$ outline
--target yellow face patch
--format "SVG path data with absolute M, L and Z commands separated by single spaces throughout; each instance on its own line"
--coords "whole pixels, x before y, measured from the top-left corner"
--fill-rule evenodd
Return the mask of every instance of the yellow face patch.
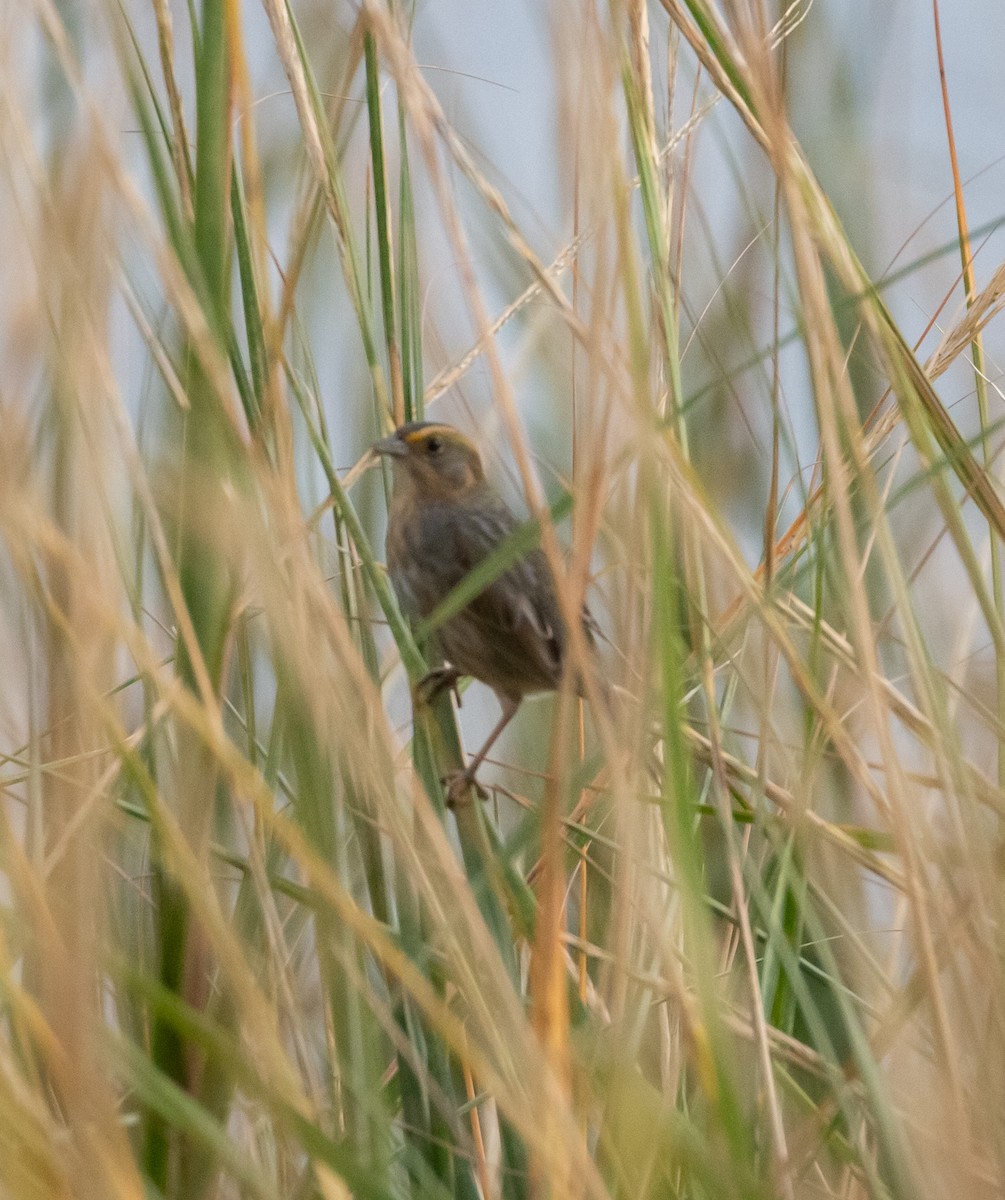
M 454 442 L 462 440 L 457 430 L 451 426 L 445 425 L 429 425 L 405 435 L 404 439 L 409 446 L 418 446 L 433 436 Z

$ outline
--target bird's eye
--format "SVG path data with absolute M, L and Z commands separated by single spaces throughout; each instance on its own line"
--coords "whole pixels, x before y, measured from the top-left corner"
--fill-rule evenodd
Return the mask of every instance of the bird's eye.
M 428 453 L 432 455 L 439 453 L 443 445 L 442 441 L 439 437 L 433 436 L 426 439 L 426 448 Z

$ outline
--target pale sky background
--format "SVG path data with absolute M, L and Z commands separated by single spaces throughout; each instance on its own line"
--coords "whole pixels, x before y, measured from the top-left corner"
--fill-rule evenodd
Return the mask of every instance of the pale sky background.
M 788 47 L 788 80 L 793 125 L 869 271 L 878 278 L 892 262 L 902 267 L 950 241 L 956 234 L 930 4 L 919 0 L 891 0 L 865 5 L 852 0 L 815 0 Z M 485 160 L 490 174 L 546 262 L 568 241 L 572 224 L 554 167 L 560 138 L 553 94 L 556 14 L 570 7 L 532 2 L 500 5 L 452 0 L 432 0 L 419 6 L 414 26 L 414 50 L 448 115 Z M 1005 96 L 1001 65 L 1005 57 L 1005 5 L 999 0 L 943 0 L 941 11 L 943 40 L 959 158 L 972 230 L 1005 216 Z M 729 266 L 758 228 L 749 210 L 751 200 L 770 212 L 761 156 L 724 103 L 720 103 L 699 135 L 691 196 L 699 198 L 705 222 L 690 221 L 683 290 L 692 311 L 701 311 L 721 281 L 721 262 Z M 886 294 L 908 338 L 918 335 L 960 270 L 955 252 L 912 274 Z M 427 303 L 442 331 L 461 290 L 450 265 L 428 249 L 422 260 Z M 323 381 L 335 386 L 346 378 L 329 336 L 313 341 Z M 1005 256 L 1005 232 L 991 237 L 976 259 L 979 285 Z M 657 72 L 665 62 L 663 15 L 653 8 L 652 41 Z M 963 396 L 971 382 L 958 372 L 944 380 L 946 401 Z M 987 346 L 992 366 L 1005 357 L 999 333 L 992 327 Z M 529 369 L 517 382 L 532 398 L 543 385 Z M 465 382 L 465 396 L 477 407 L 479 368 Z M 746 176 L 744 196 L 726 159 L 726 147 Z M 497 289 L 486 270 L 486 293 L 501 305 L 513 296 Z M 576 53 L 572 38 L 563 36 L 562 54 Z M 961 296 L 957 294 L 944 316 L 958 315 Z M 515 369 L 527 364 L 514 343 Z M 793 421 L 799 429 L 797 402 L 790 393 Z M 720 263 L 711 263 L 711 244 Z

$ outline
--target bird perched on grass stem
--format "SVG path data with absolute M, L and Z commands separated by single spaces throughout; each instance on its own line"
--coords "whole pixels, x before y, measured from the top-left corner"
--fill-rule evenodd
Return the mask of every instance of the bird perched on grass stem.
M 417 422 L 406 424 L 373 446 L 374 453 L 390 458 L 393 469 L 393 493 L 389 508 L 386 548 L 390 579 L 402 607 L 412 618 L 426 618 L 463 579 L 517 529 L 520 522 L 487 481 L 477 448 L 455 428 L 444 423 Z M 536 548 L 517 561 L 437 629 L 436 636 L 448 666 L 425 677 L 418 690 L 428 700 L 467 674 L 492 687 L 502 708 L 501 717 L 466 769 L 449 780 L 448 803 L 456 803 L 473 784 L 478 768 L 527 695 L 558 688 L 561 680 L 568 648 L 568 630 L 557 599 L 552 573 L 544 553 Z M 584 632 L 592 645 L 592 621 L 584 611 Z

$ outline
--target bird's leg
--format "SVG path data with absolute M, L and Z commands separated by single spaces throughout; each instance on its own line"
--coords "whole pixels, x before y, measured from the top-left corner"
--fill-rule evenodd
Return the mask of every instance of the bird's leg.
M 446 803 L 449 808 L 453 808 L 464 800 L 469 789 L 474 787 L 481 797 L 485 797 L 484 791 L 475 781 L 476 772 L 499 737 L 515 715 L 520 705 L 520 699 L 504 695 L 498 695 L 503 710 L 500 718 L 475 756 L 464 770 L 451 773 L 444 781 L 447 785 Z
M 459 706 L 460 701 L 456 685 L 462 673 L 455 668 L 447 666 L 442 666 L 431 671 L 418 681 L 415 687 L 415 694 L 420 703 L 429 706 L 446 690 L 453 689 Z

